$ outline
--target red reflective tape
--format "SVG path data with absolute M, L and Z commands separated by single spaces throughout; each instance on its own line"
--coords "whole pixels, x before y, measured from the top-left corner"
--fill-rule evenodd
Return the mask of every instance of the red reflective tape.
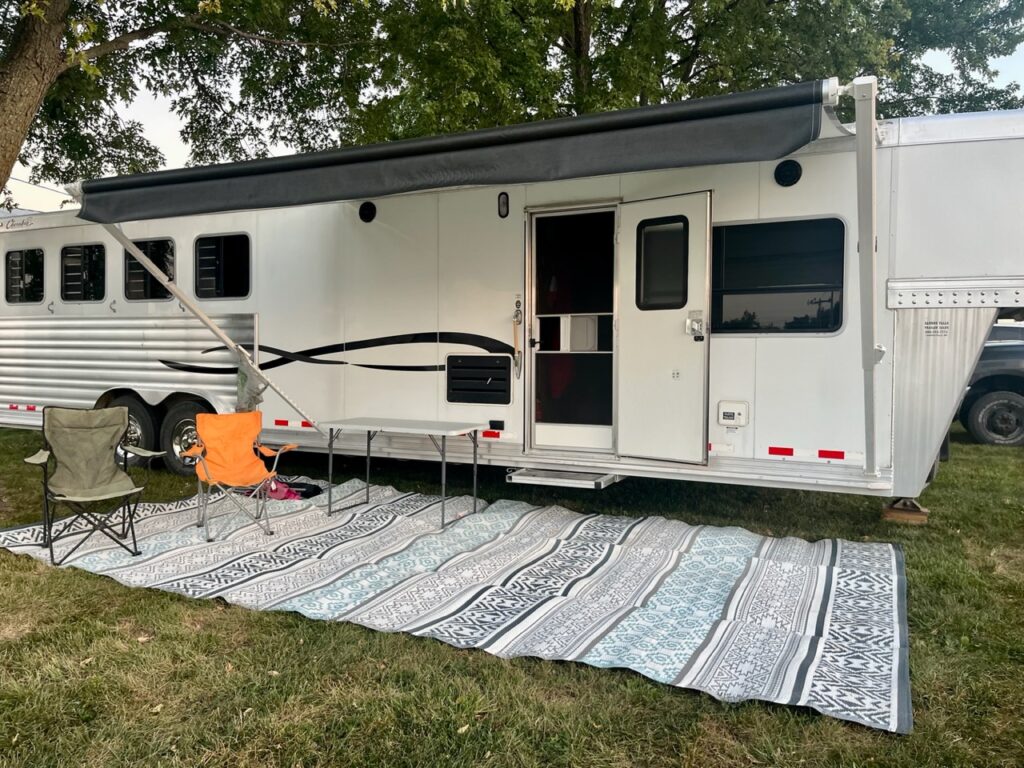
M 9 410 L 18 410 L 18 405 L 14 404 L 9 404 L 8 406 Z
M 26 405 L 26 410 L 31 411 L 36 411 L 38 406 L 34 405 L 28 405 L 27 407 Z
M 274 425 L 277 426 L 288 426 L 288 420 L 280 419 L 275 419 L 274 421 Z
M 712 449 L 712 443 L 709 442 L 707 446 L 707 448 L 710 452 Z
M 304 421 L 301 421 L 301 427 L 308 428 L 312 428 L 313 426 L 312 422 L 302 420 Z
M 822 459 L 838 459 L 840 460 L 845 459 L 845 451 L 835 450 L 825 450 L 823 449 L 818 451 L 818 457 Z
M 481 432 L 481 437 L 486 438 L 495 439 L 500 438 L 500 431 L 494 430 L 485 430 Z
M 793 448 L 788 447 L 770 446 L 768 448 L 768 454 L 778 456 L 793 456 L 794 452 Z

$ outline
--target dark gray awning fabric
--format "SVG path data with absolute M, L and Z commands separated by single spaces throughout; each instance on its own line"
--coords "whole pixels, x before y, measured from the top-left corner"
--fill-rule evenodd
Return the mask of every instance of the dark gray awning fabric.
M 116 222 L 377 197 L 408 192 L 462 186 L 511 184 L 579 178 L 647 170 L 777 159 L 816 139 L 820 129 L 822 81 L 766 90 L 459 134 L 284 157 L 85 181 L 80 218 L 100 222 Z

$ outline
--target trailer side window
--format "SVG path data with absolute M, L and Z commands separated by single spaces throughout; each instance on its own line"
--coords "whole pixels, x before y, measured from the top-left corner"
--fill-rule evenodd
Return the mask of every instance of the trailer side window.
M 247 234 L 208 236 L 197 239 L 195 245 L 195 292 L 197 297 L 202 299 L 223 298 L 239 298 L 248 296 L 250 291 L 250 241 Z
M 845 238 L 843 221 L 834 218 L 741 225 L 720 226 L 713 228 L 712 277 L 712 330 L 719 332 L 825 332 L 837 330 L 841 326 Z
M 61 253 L 61 300 L 68 302 L 79 302 L 102 301 L 105 297 L 105 248 L 102 244 L 63 247 Z
M 130 300 L 164 300 L 170 298 L 170 292 L 148 272 L 132 255 L 125 251 L 125 299 Z M 175 277 L 174 268 L 174 243 L 168 239 L 134 241 L 132 242 L 173 281 Z
M 682 215 L 641 221 L 637 228 L 636 305 L 640 310 L 680 309 L 687 304 L 688 241 L 688 219 Z
M 5 256 L 5 294 L 7 303 L 38 303 L 44 300 L 44 253 L 42 249 L 25 249 L 7 252 Z

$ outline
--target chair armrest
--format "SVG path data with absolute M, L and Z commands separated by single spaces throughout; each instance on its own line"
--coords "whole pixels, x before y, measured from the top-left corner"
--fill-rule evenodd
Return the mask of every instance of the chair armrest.
M 256 448 L 261 455 L 268 458 L 272 456 L 274 457 L 272 472 L 276 473 L 279 460 L 282 454 L 299 448 L 297 444 L 286 444 L 275 450 L 257 443 Z
M 184 451 L 180 452 L 179 456 L 183 458 L 195 457 L 200 458 L 203 456 L 205 449 L 203 445 L 199 443 L 196 443 Z
M 268 458 L 274 456 L 287 452 L 298 449 L 298 444 L 286 444 L 275 450 L 261 444 L 257 444 L 256 448 L 261 455 Z
M 50 456 L 50 452 L 45 450 L 38 450 L 36 453 L 29 457 L 24 459 L 24 463 L 40 466 L 45 466 L 48 461 Z
M 154 451 L 131 445 L 123 445 L 121 447 L 123 451 L 140 457 L 149 459 L 157 457 L 163 456 L 167 453 L 164 451 Z

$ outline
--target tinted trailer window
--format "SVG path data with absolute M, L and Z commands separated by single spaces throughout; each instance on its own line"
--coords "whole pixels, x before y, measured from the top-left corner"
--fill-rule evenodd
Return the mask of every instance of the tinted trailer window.
M 843 222 L 833 218 L 714 227 L 712 239 L 712 330 L 718 332 L 826 332 L 838 330 L 842 322 L 842 312 L 845 236 Z

